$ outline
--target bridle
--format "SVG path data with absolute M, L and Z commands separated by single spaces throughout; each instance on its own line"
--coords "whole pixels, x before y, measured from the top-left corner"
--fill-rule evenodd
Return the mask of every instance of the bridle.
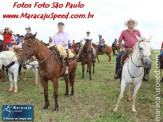
M 92 52 L 92 47 L 91 49 L 87 49 L 86 51 L 88 54 Z M 85 39 L 86 42 L 89 42 L 93 39 Z M 84 44 L 84 46 L 85 46 L 85 45 Z
M 24 60 L 27 60 L 30 56 L 31 58 L 35 47 L 35 41 L 33 41 L 33 47 L 31 48 L 32 49 L 27 52 L 21 52 L 21 56 L 23 54 L 27 54 L 27 59 Z M 46 61 L 50 55 L 51 54 L 47 55 L 47 57 L 45 59 L 40 62 L 39 61 L 39 65 Z M 50 65 L 48 63 L 48 68 L 44 69 L 43 72 L 44 72 L 48 69 L 49 69 Z M 27 43 L 27 41 L 23 42 L 26 43 Z M 53 57 L 54 57 L 54 56 L 53 55 Z
M 138 44 L 139 54 L 140 58 L 136 57 L 142 61 L 140 62 L 144 65 L 142 66 L 138 66 L 134 63 L 132 57 L 132 53 L 131 56 L 131 62 L 137 67 L 144 67 L 145 66 L 143 60 L 144 57 L 147 57 L 142 55 L 144 54 L 141 53 L 140 47 L 140 43 L 143 42 L 144 42 L 144 40 L 142 40 L 138 42 Z M 146 42 L 150 43 L 151 42 L 147 41 Z
M 131 58 L 130 58 L 132 63 L 137 67 L 140 67 L 138 68 L 143 67 L 145 66 L 143 60 L 144 57 L 147 57 L 142 55 L 140 48 L 140 43 L 144 41 L 145 40 L 142 40 L 138 42 L 138 44 L 139 54 L 140 58 L 136 57 L 142 61 L 140 62 L 144 65 L 143 66 L 139 66 L 134 63 L 132 58 L 132 54 L 131 53 Z M 134 79 L 142 75 L 144 70 L 143 68 L 142 71 L 139 75 L 135 76 L 131 75 L 130 71 L 129 70 L 129 62 L 128 60 L 127 69 L 130 76 L 133 80 L 134 82 Z M 145 41 L 148 42 L 150 41 Z

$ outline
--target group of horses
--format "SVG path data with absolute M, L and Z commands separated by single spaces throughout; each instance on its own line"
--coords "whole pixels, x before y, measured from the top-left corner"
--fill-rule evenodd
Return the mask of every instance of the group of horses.
M 56 47 L 57 46 L 54 46 L 49 49 L 46 44 L 43 43 L 39 41 L 36 37 L 37 33 L 35 34 L 30 36 L 25 39 L 27 40 L 23 43 L 21 52 L 18 59 L 19 63 L 22 65 L 26 64 L 27 61 L 31 59 L 32 56 L 35 56 L 38 62 L 38 69 L 40 77 L 40 80 L 42 84 L 44 91 L 45 104 L 43 108 L 44 109 L 48 109 L 49 104 L 48 89 L 48 80 L 52 80 L 54 90 L 53 94 L 55 99 L 55 106 L 54 110 L 57 111 L 59 110 L 58 97 L 58 78 L 63 77 L 65 81 L 66 86 L 65 95 L 68 96 L 69 92 L 69 83 L 71 87 L 71 94 L 73 97 L 74 93 L 74 86 L 77 67 L 77 53 L 79 52 L 80 46 L 81 48 L 80 43 L 78 43 L 74 44 L 71 48 L 71 50 L 74 55 L 74 56 L 71 60 L 70 58 L 69 70 L 69 74 L 65 76 L 64 70 L 65 72 L 65 65 L 64 60 L 60 55 Z M 121 90 L 118 101 L 114 110 L 112 111 L 117 112 L 119 105 L 119 103 L 123 96 L 124 91 L 126 87 L 129 87 L 128 95 L 128 99 L 131 100 L 130 91 L 130 84 L 134 84 L 134 92 L 133 97 L 132 112 L 136 113 L 135 105 L 135 101 L 137 93 L 141 85 L 144 73 L 144 68 L 151 67 L 152 63 L 150 56 L 151 56 L 150 41 L 150 39 L 140 38 L 136 37 L 139 41 L 138 42 L 134 48 L 132 55 L 129 56 L 127 61 L 124 64 L 122 72 L 121 83 Z M 93 43 L 91 43 L 91 40 L 86 39 L 86 42 L 83 48 L 81 57 L 82 73 L 82 78 L 84 78 L 84 67 L 85 63 L 87 66 L 87 70 L 89 73 L 89 78 L 91 81 L 91 73 L 92 75 L 91 68 L 93 64 L 93 73 L 95 72 L 94 68 L 95 66 L 95 62 L 94 58 L 98 60 L 98 55 L 105 54 L 109 57 L 109 63 L 111 60 L 111 54 L 112 50 L 116 50 L 117 48 L 104 45 L 101 52 L 99 50 L 99 46 Z M 93 51 L 95 50 L 95 56 L 93 52 Z

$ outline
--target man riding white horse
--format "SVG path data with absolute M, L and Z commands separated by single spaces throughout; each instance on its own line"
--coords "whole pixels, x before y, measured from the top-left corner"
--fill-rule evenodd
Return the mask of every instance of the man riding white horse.
M 124 23 L 125 25 L 128 29 L 122 31 L 122 32 L 120 36 L 118 41 L 119 41 L 120 46 L 122 50 L 117 56 L 116 61 L 116 70 L 114 78 L 117 79 L 121 77 L 121 73 L 120 64 L 122 54 L 126 52 L 126 48 L 127 49 L 131 48 L 132 49 L 138 41 L 136 37 L 137 36 L 141 38 L 141 32 L 140 34 L 139 30 L 134 29 L 138 24 L 138 22 L 136 20 L 130 19 L 128 20 Z M 149 73 L 149 69 L 146 69 L 146 72 L 144 76 L 144 80 L 147 81 L 148 81 L 147 73 L 148 75 Z M 124 41 L 124 48 L 122 45 L 122 41 Z
M 84 46 L 86 42 L 86 40 L 91 40 L 91 45 L 93 53 L 93 61 L 95 61 L 96 52 L 93 46 L 92 45 L 93 38 L 90 36 L 90 32 L 88 31 L 87 30 L 86 35 L 80 42 L 81 48 L 79 52 L 78 62 L 82 61 L 81 60 L 81 56 L 83 49 Z

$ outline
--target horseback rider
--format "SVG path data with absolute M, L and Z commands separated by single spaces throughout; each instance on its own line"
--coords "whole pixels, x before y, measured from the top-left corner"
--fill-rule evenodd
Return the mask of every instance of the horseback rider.
M 163 55 L 163 43 L 162 41 L 160 53 L 158 56 L 158 65 L 160 68 L 160 62 Z
M 31 33 L 31 29 L 32 28 L 29 27 L 25 28 L 26 31 L 27 32 L 24 37 L 25 38 L 29 36 L 30 36 L 34 35 Z
M 118 42 L 116 38 L 115 37 L 114 43 L 113 41 L 112 48 L 115 43 L 117 46 Z
M 104 40 L 101 35 L 97 35 L 99 36 L 99 53 L 102 54 L 102 49 L 104 46 L 103 42 Z
M 12 33 L 10 28 L 9 27 L 5 27 L 7 28 L 1 30 L 0 33 L 3 37 L 3 50 L 7 50 L 5 48 L 6 44 L 8 47 L 12 47 L 12 42 L 11 44 L 12 37 Z
M 81 57 L 85 43 L 86 43 L 86 39 L 91 40 L 91 44 L 93 55 L 93 61 L 95 61 L 95 58 L 96 52 L 93 46 L 92 45 L 93 38 L 90 36 L 90 31 L 88 31 L 87 30 L 86 35 L 80 42 L 81 48 L 79 51 L 79 55 L 78 60 L 79 63 L 81 61 Z
M 22 44 L 24 43 L 24 36 L 22 34 L 20 37 L 21 42 L 20 40 L 20 43 L 18 44 L 18 48 L 22 48 Z
M 131 48 L 132 49 L 138 41 L 136 37 L 137 36 L 141 38 L 141 32 L 140 34 L 139 30 L 134 29 L 138 24 L 138 22 L 136 20 L 130 19 L 128 20 L 124 23 L 125 25 L 128 29 L 122 31 L 122 32 L 120 36 L 118 41 L 119 41 L 120 46 L 122 50 L 117 56 L 116 59 L 116 69 L 114 78 L 117 79 L 121 77 L 121 69 L 119 69 L 120 67 L 120 62 L 122 54 L 126 52 L 126 48 L 127 49 Z M 146 75 L 149 74 L 149 69 L 146 69 L 145 75 L 144 76 L 144 80 L 146 80 L 147 82 L 148 78 Z M 123 48 L 122 41 L 124 41 L 124 46 Z
M 58 30 L 59 30 L 53 37 L 53 39 L 52 44 L 59 45 L 63 46 L 66 51 L 67 55 L 66 59 L 65 57 L 66 65 L 65 75 L 68 75 L 69 61 L 68 45 L 69 37 L 67 33 L 65 31 L 64 33 L 64 28 L 65 26 L 63 22 L 59 22 L 58 25 Z

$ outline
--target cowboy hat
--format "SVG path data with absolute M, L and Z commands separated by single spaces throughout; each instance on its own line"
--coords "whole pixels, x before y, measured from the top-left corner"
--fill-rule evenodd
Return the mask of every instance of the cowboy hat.
M 25 30 L 30 30 L 31 32 L 31 28 L 30 27 L 26 27 L 28 28 L 25 28 Z
M 97 36 L 101 37 L 103 36 L 99 35 Z
M 135 28 L 138 24 L 139 23 L 135 20 L 131 19 L 133 18 L 130 19 L 126 21 L 125 21 L 124 25 L 127 27 L 129 26 L 126 24 L 129 24 L 127 23 L 131 21 L 135 23 L 135 27 L 134 25 Z

